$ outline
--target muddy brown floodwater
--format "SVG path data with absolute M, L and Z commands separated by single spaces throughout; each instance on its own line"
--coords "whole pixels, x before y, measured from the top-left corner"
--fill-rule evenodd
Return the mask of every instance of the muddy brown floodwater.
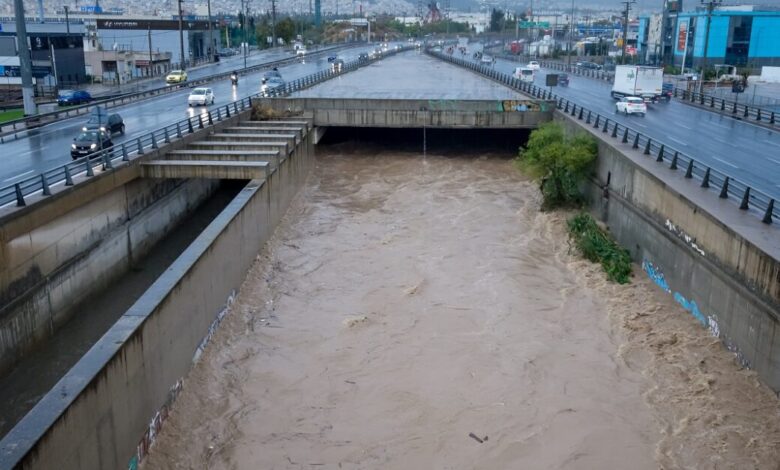
M 506 155 L 435 156 L 340 144 L 321 151 L 314 174 L 248 275 L 228 318 L 191 374 L 143 468 L 286 469 L 535 469 L 780 468 L 780 407 L 774 394 L 760 383 L 753 372 L 739 369 L 731 354 L 639 272 L 630 286 L 609 285 L 600 269 L 570 253 L 564 230 L 564 215 L 539 213 L 537 189 L 514 169 Z

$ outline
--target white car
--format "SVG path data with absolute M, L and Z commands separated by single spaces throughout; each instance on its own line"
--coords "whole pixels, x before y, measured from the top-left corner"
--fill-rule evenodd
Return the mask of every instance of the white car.
M 483 54 L 480 60 L 480 61 L 482 64 L 491 65 L 493 64 L 494 60 L 492 56 L 485 54 Z
M 616 112 L 620 113 L 621 112 L 627 115 L 630 114 L 639 114 L 643 116 L 646 114 L 647 108 L 645 103 L 643 99 L 638 97 L 628 96 L 620 99 L 616 104 Z
M 540 69 L 540 65 L 538 61 L 530 61 L 527 66 L 527 68 L 528 68 L 535 71 Z
M 514 72 L 514 77 L 524 82 L 530 82 L 530 83 L 534 82 L 535 75 L 533 70 L 527 67 L 517 67 Z
M 206 105 L 213 104 L 215 99 L 212 89 L 208 88 L 194 88 L 188 98 L 188 106 Z
M 299 47 L 296 51 L 296 56 L 305 56 L 307 52 L 305 47 Z

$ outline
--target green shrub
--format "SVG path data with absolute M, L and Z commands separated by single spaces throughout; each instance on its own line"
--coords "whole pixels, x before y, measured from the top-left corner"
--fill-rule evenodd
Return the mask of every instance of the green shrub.
M 620 246 L 599 226 L 591 215 L 583 212 L 568 219 L 567 224 L 570 236 L 579 252 L 587 259 L 592 262 L 597 262 L 601 264 L 609 280 L 622 284 L 628 283 L 632 272 L 631 259 L 628 251 Z
M 542 125 L 531 133 L 527 146 L 520 149 L 517 161 L 521 169 L 539 182 L 543 198 L 542 209 L 547 210 L 559 207 L 576 206 L 582 204 L 583 198 L 580 187 L 588 174 L 597 154 L 597 145 L 595 139 L 585 134 L 579 134 L 572 137 L 566 136 L 561 124 L 550 122 Z

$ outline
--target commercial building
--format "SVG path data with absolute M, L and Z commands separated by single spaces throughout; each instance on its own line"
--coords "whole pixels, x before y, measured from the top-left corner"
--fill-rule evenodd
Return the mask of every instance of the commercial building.
M 51 86 L 72 86 L 86 81 L 86 76 L 83 45 L 83 25 L 79 24 L 53 23 L 31 23 L 27 23 L 28 44 L 31 54 L 33 70 L 33 75 L 37 83 L 44 82 Z M 21 84 L 20 72 L 18 64 L 19 48 L 16 42 L 16 27 L 14 22 L 1 22 L 0 27 L 0 61 L 6 65 L 0 67 L 0 76 L 4 77 L 2 83 L 6 85 L 12 85 Z
M 715 9 L 710 16 L 709 38 L 705 39 L 707 28 L 707 12 L 703 9 L 687 12 L 680 11 L 683 3 L 679 0 L 667 0 L 663 14 L 639 17 L 638 52 L 640 62 L 651 64 L 669 64 L 682 65 L 684 55 L 686 68 L 699 68 L 703 63 L 705 44 L 708 64 L 726 64 L 741 67 L 757 68 L 766 65 L 780 65 L 780 11 L 759 10 L 756 6 L 722 6 Z

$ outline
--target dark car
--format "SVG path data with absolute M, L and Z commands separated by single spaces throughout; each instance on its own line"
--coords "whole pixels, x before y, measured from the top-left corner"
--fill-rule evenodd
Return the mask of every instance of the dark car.
M 558 76 L 558 85 L 561 86 L 568 87 L 569 83 L 569 78 L 568 74 L 564 73 L 559 73 Z
M 80 133 L 73 141 L 71 148 L 71 155 L 74 160 L 98 152 L 103 149 L 109 148 L 114 145 L 108 133 L 98 130 L 89 130 Z
M 675 84 L 666 82 L 662 84 L 662 91 L 661 95 L 666 101 L 670 101 L 673 96 L 674 92 L 674 85 Z
M 581 61 L 583 62 L 577 62 L 576 66 L 580 68 L 586 69 L 597 70 L 601 70 L 602 66 L 593 62 Z
M 337 58 L 337 56 L 335 55 L 330 55 L 332 56 L 328 56 L 327 59 L 328 62 L 332 62 L 336 60 Z
M 369 60 L 369 54 L 364 52 L 359 54 L 358 59 L 359 61 L 364 62 Z
M 59 92 L 58 97 L 58 105 L 62 106 L 71 105 L 78 105 L 90 102 L 92 99 L 91 95 L 87 91 L 81 90 L 64 90 Z
M 125 126 L 122 117 L 116 113 L 109 114 L 105 108 L 98 107 L 93 110 L 89 119 L 82 128 L 82 131 L 93 130 L 98 130 L 106 132 L 109 134 L 118 133 L 125 134 Z

